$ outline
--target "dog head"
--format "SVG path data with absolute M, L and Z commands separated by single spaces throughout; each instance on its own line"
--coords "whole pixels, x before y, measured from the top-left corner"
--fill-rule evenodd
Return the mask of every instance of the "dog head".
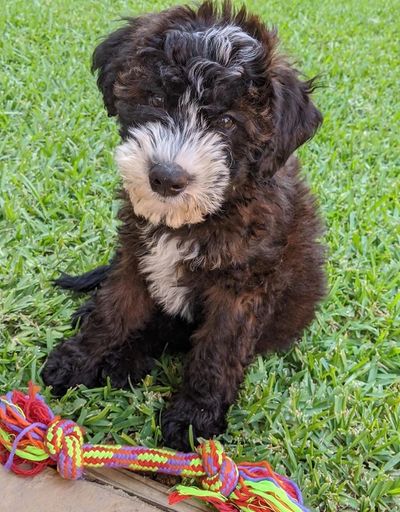
M 196 10 L 186 7 L 175 7 L 162 12 L 128 20 L 127 25 L 114 32 L 95 49 L 92 68 L 98 71 L 98 83 L 109 115 L 117 116 L 123 141 L 117 150 L 116 159 L 135 212 L 153 224 L 164 224 L 173 228 L 200 222 L 222 208 L 223 204 L 251 180 L 261 183 L 279 169 L 296 148 L 312 137 L 321 121 L 321 116 L 310 99 L 313 81 L 301 81 L 297 71 L 282 57 L 277 54 L 277 37 L 275 31 L 271 31 L 255 16 L 247 14 L 244 8 L 236 13 L 226 1 L 219 10 L 212 2 L 205 2 Z

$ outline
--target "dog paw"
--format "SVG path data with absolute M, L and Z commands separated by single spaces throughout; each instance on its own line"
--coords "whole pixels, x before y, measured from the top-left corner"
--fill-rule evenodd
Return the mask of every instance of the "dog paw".
M 227 411 L 218 404 L 200 404 L 185 396 L 177 394 L 173 399 L 171 403 L 162 416 L 162 431 L 165 445 L 171 448 L 186 452 L 193 450 L 190 444 L 189 431 L 189 427 L 192 425 L 194 442 L 198 437 L 209 439 L 221 433 L 225 430 L 226 426 L 225 413 Z
M 51 352 L 42 370 L 41 375 L 44 384 L 48 386 L 52 386 L 52 393 L 56 396 L 62 396 L 70 388 L 79 384 L 83 384 L 88 387 L 93 387 L 99 384 L 98 379 L 98 370 L 91 368 L 88 364 L 89 356 L 85 353 L 80 344 L 77 340 L 73 339 L 63 342 Z

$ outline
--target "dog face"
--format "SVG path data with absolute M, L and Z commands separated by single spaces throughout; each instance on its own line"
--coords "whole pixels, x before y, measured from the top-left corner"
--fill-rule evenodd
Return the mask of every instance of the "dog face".
M 301 82 L 297 73 L 276 51 L 277 40 L 275 32 L 268 30 L 257 17 L 248 15 L 243 9 L 235 13 L 228 2 L 219 10 L 209 1 L 196 10 L 185 7 L 172 8 L 160 13 L 129 20 L 128 25 L 111 34 L 94 52 L 93 69 L 98 70 L 98 82 L 109 115 L 117 115 L 123 141 L 116 153 L 116 159 L 135 212 L 155 225 L 164 224 L 173 228 L 201 222 L 222 208 L 225 202 L 240 196 L 241 190 L 250 182 L 262 183 L 283 165 L 293 151 L 313 135 L 321 121 L 321 115 L 309 99 L 313 82 Z

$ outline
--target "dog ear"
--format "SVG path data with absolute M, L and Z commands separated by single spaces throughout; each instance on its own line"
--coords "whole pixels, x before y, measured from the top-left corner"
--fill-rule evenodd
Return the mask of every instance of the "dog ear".
M 270 77 L 273 96 L 270 107 L 270 113 L 272 117 L 273 131 L 272 139 L 261 156 L 260 168 L 263 174 L 272 174 L 282 167 L 293 152 L 308 140 L 311 139 L 322 122 L 322 115 L 315 106 L 310 97 L 315 87 L 314 80 L 302 81 L 297 71 L 285 63 L 279 63 L 271 72 Z
M 128 18 L 128 25 L 124 26 L 112 33 L 102 42 L 96 48 L 92 57 L 92 72 L 98 72 L 97 83 L 98 87 L 102 93 L 105 106 L 109 116 L 115 116 L 117 113 L 115 102 L 114 86 L 120 72 L 122 72 L 127 62 L 133 55 L 135 44 L 135 33 L 141 24 L 142 18 Z

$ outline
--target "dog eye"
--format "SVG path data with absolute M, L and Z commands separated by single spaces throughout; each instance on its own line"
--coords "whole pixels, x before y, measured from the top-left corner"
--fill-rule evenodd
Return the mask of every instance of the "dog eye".
M 235 122 L 233 118 L 231 116 L 225 115 L 223 116 L 217 120 L 217 125 L 221 128 L 225 130 L 227 130 L 231 129 L 235 126 Z
M 149 102 L 152 106 L 157 107 L 163 107 L 164 105 L 164 99 L 163 97 L 158 95 L 155 95 L 150 97 Z

